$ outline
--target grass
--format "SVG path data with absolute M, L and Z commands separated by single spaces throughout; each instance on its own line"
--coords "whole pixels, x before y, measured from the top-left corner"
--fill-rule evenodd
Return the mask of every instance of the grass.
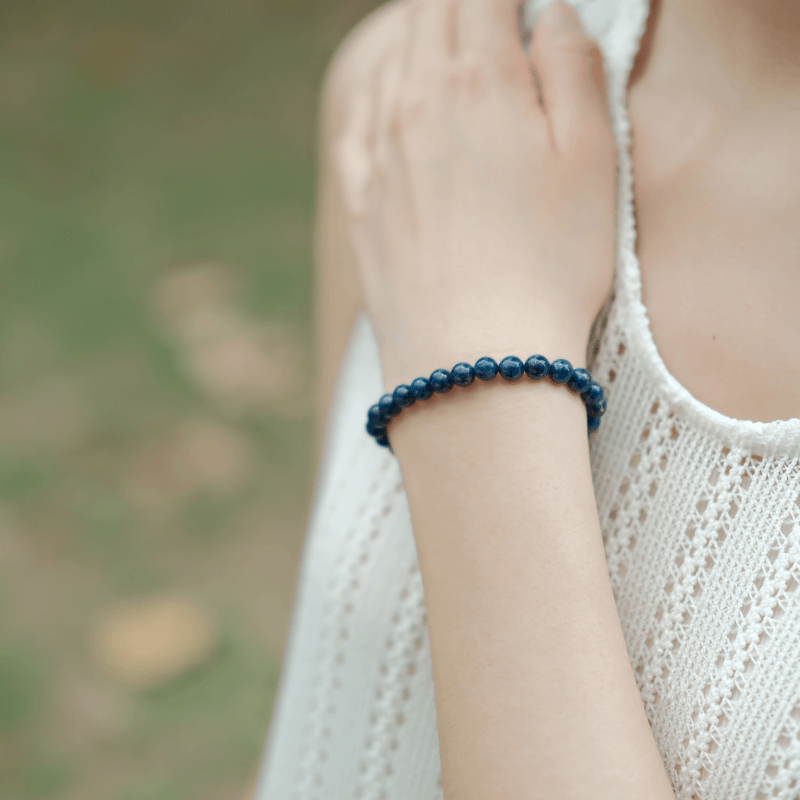
M 311 260 L 316 99 L 325 65 L 342 35 L 374 4 L 369 0 L 194 0 L 27 1 L 3 3 L 0 20 L 0 800 L 47 798 L 94 800 L 244 800 L 258 763 L 276 682 L 310 488 Z M 166 591 L 190 591 L 212 610 L 220 635 L 212 659 L 172 682 L 143 693 L 118 683 L 94 661 L 90 644 L 94 621 L 103 610 L 126 598 Z M 267 389 L 236 384 L 218 393 L 212 380 L 225 383 L 228 358 L 205 378 L 197 364 L 211 351 L 185 324 L 204 320 L 158 306 L 170 276 L 185 275 L 186 295 L 203 290 L 208 273 L 223 282 L 203 308 L 237 320 L 224 345 L 276 359 L 281 353 L 258 337 L 275 330 L 303 367 L 301 377 Z M 219 437 L 185 444 L 186 431 L 197 421 Z

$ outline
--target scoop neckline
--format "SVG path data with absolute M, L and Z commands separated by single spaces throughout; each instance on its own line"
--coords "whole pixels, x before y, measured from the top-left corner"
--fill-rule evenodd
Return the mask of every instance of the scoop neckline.
M 800 418 L 759 422 L 729 417 L 700 401 L 669 371 L 655 343 L 647 309 L 644 303 L 641 267 L 636 249 L 637 233 L 634 200 L 634 182 L 628 83 L 632 67 L 640 46 L 650 11 L 650 0 L 629 0 L 618 5 L 616 24 L 622 17 L 623 30 L 618 32 L 623 40 L 613 72 L 613 79 L 609 81 L 609 102 L 618 152 L 617 221 L 617 260 L 614 305 L 623 304 L 620 310 L 628 316 L 628 336 L 648 376 L 672 408 L 703 431 L 719 439 L 729 446 L 742 448 L 763 455 L 796 457 L 800 452 Z

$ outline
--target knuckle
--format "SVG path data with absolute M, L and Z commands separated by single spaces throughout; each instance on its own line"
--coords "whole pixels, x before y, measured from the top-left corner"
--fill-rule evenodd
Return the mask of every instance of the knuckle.
M 522 83 L 529 86 L 530 80 L 530 73 L 528 64 L 521 52 L 509 51 L 510 52 L 487 53 L 467 55 L 451 63 L 447 75 L 447 86 L 453 92 L 469 98 L 479 98 L 494 87 Z
M 564 52 L 577 55 L 586 56 L 595 51 L 599 51 L 599 47 L 596 41 L 584 33 L 580 32 L 567 32 L 558 37 L 554 45 Z
M 453 62 L 448 69 L 446 79 L 447 88 L 456 95 L 474 98 L 478 97 L 485 92 L 489 78 L 488 64 L 481 58 L 474 56 L 465 56 Z
M 529 89 L 531 82 L 531 66 L 521 50 L 509 48 L 508 51 L 499 53 L 495 59 L 494 68 L 498 77 L 503 84 L 516 86 L 522 85 Z

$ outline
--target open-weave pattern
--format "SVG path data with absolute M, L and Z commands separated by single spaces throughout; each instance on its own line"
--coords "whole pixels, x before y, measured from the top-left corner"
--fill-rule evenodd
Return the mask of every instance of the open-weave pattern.
M 623 314 L 613 309 L 595 367 L 595 375 L 608 386 L 609 410 L 593 445 L 592 460 L 607 563 L 632 666 L 652 728 L 678 799 L 800 798 L 800 519 L 800 458 L 786 454 L 759 455 L 700 429 L 667 402 L 638 363 L 641 354 L 626 333 Z
M 755 800 L 800 798 L 800 420 L 762 424 L 729 419 L 700 404 L 667 372 L 650 334 L 636 255 L 628 117 L 625 106 L 627 78 L 647 15 L 647 0 L 575 0 L 589 28 L 604 50 L 609 78 L 610 107 L 619 150 L 619 257 L 614 296 L 597 322 L 589 366 L 609 397 L 609 410 L 592 442 L 592 468 L 608 569 L 631 662 L 651 726 L 678 800 Z M 441 797 L 440 766 L 429 646 L 425 626 L 424 602 L 409 513 L 398 467 L 391 453 L 377 447 L 363 428 L 365 410 L 382 392 L 379 359 L 372 331 L 363 318 L 356 328 L 343 368 L 306 547 L 291 632 L 258 795 L 259 800 L 432 800 Z M 529 21 L 548 3 L 529 3 Z

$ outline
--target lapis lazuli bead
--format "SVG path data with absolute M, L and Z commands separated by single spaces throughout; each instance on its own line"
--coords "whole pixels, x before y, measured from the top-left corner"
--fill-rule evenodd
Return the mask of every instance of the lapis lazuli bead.
M 492 380 L 497 376 L 499 369 L 497 362 L 493 359 L 489 357 L 482 357 L 477 360 L 474 366 L 475 377 L 483 381 L 488 381 Z
M 366 429 L 369 434 L 374 437 L 382 435 L 386 432 L 386 422 L 376 422 L 369 420 L 366 425 Z
M 387 393 L 380 400 L 378 404 L 383 415 L 384 419 L 388 420 L 402 412 L 400 406 L 395 402 L 393 394 Z
M 469 363 L 461 362 L 453 367 L 450 374 L 455 385 L 462 387 L 470 386 L 475 381 L 475 370 Z
M 591 375 L 586 369 L 580 368 L 574 369 L 571 377 L 569 378 L 568 383 L 569 388 L 578 394 L 583 394 L 589 387 L 592 380 Z
M 572 376 L 573 370 L 571 363 L 565 359 L 557 359 L 550 364 L 549 376 L 554 383 L 563 384 L 567 383 Z
M 501 361 L 499 365 L 499 370 L 501 377 L 508 381 L 515 381 L 520 379 L 525 372 L 525 368 L 522 360 L 515 356 L 508 356 Z
M 544 356 L 538 355 L 533 355 L 526 360 L 525 365 L 525 370 L 529 377 L 535 380 L 542 379 L 548 375 L 550 367 L 550 362 Z
M 406 408 L 412 405 L 416 402 L 416 397 L 412 394 L 409 386 L 402 384 L 395 389 L 393 395 L 395 403 L 402 408 Z
M 410 392 L 416 399 L 421 401 L 429 399 L 433 395 L 433 390 L 428 379 L 423 377 L 419 377 L 410 383 Z
M 433 391 L 441 394 L 446 393 L 452 390 L 454 384 L 452 375 L 449 371 L 441 369 L 436 369 L 431 375 L 429 379 L 430 384 Z
M 587 430 L 589 435 L 599 427 L 601 420 L 608 407 L 603 388 L 591 378 L 590 373 L 583 368 L 573 369 L 569 361 L 561 358 L 551 363 L 542 355 L 533 355 L 524 363 L 515 356 L 507 356 L 499 364 L 489 357 L 479 358 L 474 367 L 464 362 L 457 363 L 451 371 L 440 369 L 435 370 L 429 378 L 419 377 L 409 385 L 401 384 L 391 393 L 387 393 L 374 405 L 368 408 L 366 430 L 380 445 L 392 451 L 387 429 L 391 419 L 419 400 L 426 400 L 436 393 L 448 393 L 454 385 L 467 387 L 473 383 L 476 377 L 483 381 L 490 381 L 499 374 L 507 381 L 518 381 L 525 372 L 533 379 L 540 379 L 548 375 L 555 383 L 566 384 L 584 400 L 587 416 Z
M 591 404 L 597 404 L 604 396 L 604 391 L 600 385 L 594 381 L 592 381 L 589 387 L 582 395 L 583 399 L 587 406 Z
M 588 403 L 586 405 L 587 412 L 591 415 L 598 418 L 603 416 L 607 409 L 607 401 L 605 397 L 602 397 L 598 402 Z

